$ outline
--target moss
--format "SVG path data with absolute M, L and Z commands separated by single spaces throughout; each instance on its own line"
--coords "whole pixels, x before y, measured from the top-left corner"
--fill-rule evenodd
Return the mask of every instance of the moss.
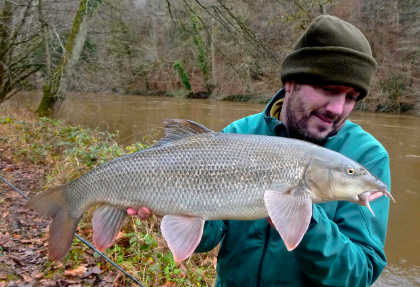
M 178 75 L 179 78 L 184 88 L 190 91 L 191 91 L 191 85 L 190 80 L 187 74 L 183 65 L 182 61 L 179 60 L 175 62 L 173 66 Z
M 52 113 L 52 109 L 56 101 L 56 99 L 55 95 L 51 93 L 51 88 L 49 85 L 45 85 L 43 89 L 43 96 L 41 101 L 36 111 L 39 116 L 42 117 L 48 116 Z

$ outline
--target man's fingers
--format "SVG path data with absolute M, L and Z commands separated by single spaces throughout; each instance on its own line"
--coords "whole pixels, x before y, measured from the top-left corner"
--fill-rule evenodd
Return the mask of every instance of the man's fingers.
M 146 219 L 152 215 L 152 213 L 150 209 L 147 207 L 143 206 L 138 209 L 137 214 L 140 218 L 145 219 Z
M 128 208 L 127 210 L 127 214 L 131 216 L 136 215 L 137 214 L 137 210 L 133 208 Z
M 131 207 L 127 209 L 127 214 L 131 216 L 137 216 L 141 218 L 141 219 L 145 219 L 149 218 L 152 214 L 152 212 L 148 207 L 142 206 L 143 207 L 135 208 L 131 208 Z

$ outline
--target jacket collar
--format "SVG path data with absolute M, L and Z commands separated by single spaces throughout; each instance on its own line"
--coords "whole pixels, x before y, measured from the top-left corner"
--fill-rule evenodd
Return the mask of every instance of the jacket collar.
M 279 120 L 279 116 L 282 106 L 285 96 L 285 92 L 284 88 L 281 88 L 281 89 L 277 91 L 270 101 L 266 107 L 264 111 L 264 115 L 267 117 L 273 117 Z
M 280 113 L 285 96 L 285 92 L 284 88 L 280 88 L 282 89 L 278 90 L 267 105 L 264 111 L 264 117 L 266 122 L 273 134 L 279 136 L 288 137 L 287 129 L 283 123 L 279 119 Z

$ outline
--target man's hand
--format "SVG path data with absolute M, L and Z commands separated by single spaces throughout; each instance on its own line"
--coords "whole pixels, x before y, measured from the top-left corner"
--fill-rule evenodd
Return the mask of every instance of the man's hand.
M 137 216 L 141 219 L 145 219 L 149 218 L 152 214 L 152 213 L 151 209 L 145 206 L 142 206 L 138 208 L 131 208 L 131 207 L 127 209 L 127 214 L 130 216 Z

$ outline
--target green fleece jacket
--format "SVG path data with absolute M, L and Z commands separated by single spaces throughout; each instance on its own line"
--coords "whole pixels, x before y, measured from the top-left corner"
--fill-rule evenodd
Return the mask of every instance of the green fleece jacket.
M 231 220 L 206 222 L 202 239 L 196 252 L 210 251 L 220 242 L 220 250 L 218 255 L 216 287 L 277 286 L 369 286 L 377 279 L 386 264 L 384 249 L 388 218 L 389 198 L 383 197 L 372 202 L 371 206 L 376 216 L 372 215 L 367 208 L 350 202 L 342 201 L 313 204 L 313 214 L 309 228 L 298 247 L 291 252 L 287 251 L 277 231 L 269 225 L 265 219 L 250 221 L 237 221 Z M 385 149 L 377 140 L 358 125 L 348 120 L 339 132 L 327 140 L 325 147 L 341 153 L 360 163 L 390 187 L 389 157 Z M 264 112 L 246 117 L 232 123 L 223 130 L 228 133 L 255 134 L 277 136 L 286 136 L 285 128 L 281 122 L 270 115 L 285 93 L 281 89 L 268 105 Z

